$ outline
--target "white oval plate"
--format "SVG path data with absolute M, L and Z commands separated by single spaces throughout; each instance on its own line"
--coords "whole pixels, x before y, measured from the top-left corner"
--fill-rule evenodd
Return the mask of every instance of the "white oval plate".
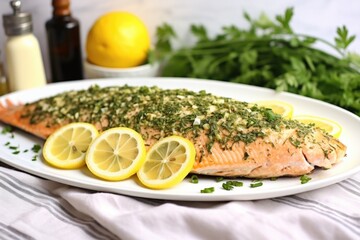
M 301 184 L 299 178 L 279 178 L 275 181 L 263 180 L 263 186 L 255 188 L 250 188 L 251 179 L 237 179 L 244 183 L 243 187 L 237 187 L 230 191 L 222 189 L 222 182 L 216 182 L 214 178 L 200 176 L 198 184 L 190 183 L 188 178 L 174 188 L 163 190 L 151 190 L 140 185 L 135 177 L 119 182 L 110 182 L 98 179 L 89 172 L 86 167 L 76 170 L 60 170 L 47 165 L 40 156 L 36 161 L 31 161 L 35 154 L 31 150 L 23 152 L 27 149 L 31 149 L 34 144 L 43 144 L 44 141 L 19 130 L 15 130 L 14 134 L 0 134 L 0 161 L 26 172 L 45 178 L 62 183 L 82 188 L 116 193 L 131 196 L 170 200 L 205 201 L 252 200 L 269 198 L 295 194 L 324 187 L 341 181 L 351 176 L 360 170 L 360 150 L 359 146 L 360 118 L 344 109 L 316 100 L 288 93 L 277 93 L 273 90 L 246 85 L 207 80 L 201 80 L 177 78 L 133 78 L 129 79 L 106 79 L 86 80 L 63 83 L 50 84 L 46 87 L 12 93 L 0 98 L 0 102 L 4 103 L 7 97 L 16 103 L 32 101 L 61 92 L 68 90 L 84 89 L 94 84 L 102 86 L 121 85 L 125 84 L 137 86 L 139 85 L 156 86 L 163 88 L 185 88 L 196 91 L 205 90 L 214 94 L 249 102 L 269 99 L 286 101 L 293 105 L 295 109 L 294 114 L 307 114 L 330 118 L 340 123 L 344 127 L 340 139 L 348 148 L 346 157 L 339 164 L 328 170 L 317 170 L 309 176 L 313 179 L 305 184 Z M 9 145 L 5 146 L 8 141 L 11 146 L 19 146 L 20 153 L 13 155 L 13 150 L 9 149 Z M 215 187 L 215 192 L 206 194 L 199 192 L 206 187 Z M 6 126 L 0 122 L 0 131 Z

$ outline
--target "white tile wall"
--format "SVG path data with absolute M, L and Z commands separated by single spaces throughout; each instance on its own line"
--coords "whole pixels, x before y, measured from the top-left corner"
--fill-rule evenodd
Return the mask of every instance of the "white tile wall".
M 88 30 L 97 17 L 108 11 L 119 10 L 123 10 L 132 12 L 144 20 L 153 36 L 156 27 L 163 22 L 167 22 L 174 26 L 180 37 L 181 44 L 188 41 L 187 29 L 191 23 L 201 23 L 206 25 L 210 33 L 215 33 L 223 26 L 229 24 L 237 24 L 241 26 L 246 26 L 245 22 L 242 16 L 244 10 L 255 17 L 263 11 L 270 16 L 281 13 L 288 7 L 293 6 L 295 10 L 295 15 L 293 21 L 293 27 L 297 32 L 302 33 L 313 34 L 326 39 L 332 41 L 335 35 L 336 26 L 346 25 L 352 34 L 356 34 L 358 37 L 350 50 L 360 52 L 360 0 L 255 0 L 150 0 L 72 0 L 71 8 L 73 15 L 81 21 L 81 33 L 83 48 Z M 44 24 L 51 15 L 51 0 L 23 0 L 23 10 L 32 13 L 34 25 L 34 32 L 38 39 L 39 39 L 47 72 L 48 74 L 48 66 L 47 47 Z M 6 37 L 2 27 L 2 18 L 0 21 L 0 44 L 2 52 L 1 57 L 2 61 L 7 63 L 3 52 Z M 9 0 L 0 0 L 0 15 L 10 12 Z

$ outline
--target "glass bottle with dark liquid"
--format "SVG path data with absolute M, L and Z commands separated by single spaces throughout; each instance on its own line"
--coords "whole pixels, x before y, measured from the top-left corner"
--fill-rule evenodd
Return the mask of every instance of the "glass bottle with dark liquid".
M 46 26 L 51 72 L 51 81 L 54 82 L 67 81 L 83 79 L 83 70 L 81 49 L 80 36 L 80 22 L 71 16 L 70 5 L 70 0 L 52 0 L 53 12 L 52 18 L 46 22 Z

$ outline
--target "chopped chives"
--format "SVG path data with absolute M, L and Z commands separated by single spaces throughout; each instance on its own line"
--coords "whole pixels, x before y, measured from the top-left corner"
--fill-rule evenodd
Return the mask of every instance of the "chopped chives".
M 215 189 L 214 187 L 207 187 L 209 188 L 205 188 L 201 190 L 201 193 L 212 193 L 216 190 Z
M 223 189 L 227 190 L 228 191 L 232 190 L 234 187 L 232 184 L 227 183 L 223 183 L 222 185 Z
M 197 183 L 199 182 L 198 177 L 197 175 L 192 175 L 190 181 L 192 183 L 198 184 Z
M 235 187 L 242 187 L 243 186 L 243 182 L 237 181 L 227 181 L 226 183 L 231 185 Z
M 250 184 L 250 188 L 254 188 L 262 186 L 264 184 L 260 181 L 258 180 Z

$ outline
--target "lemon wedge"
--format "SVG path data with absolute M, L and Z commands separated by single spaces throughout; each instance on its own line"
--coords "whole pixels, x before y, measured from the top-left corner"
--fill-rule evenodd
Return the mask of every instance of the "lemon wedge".
M 258 101 L 254 103 L 260 106 L 272 109 L 273 111 L 274 112 L 280 115 L 285 118 L 290 119 L 291 119 L 293 115 L 294 109 L 292 105 L 286 102 L 275 100 L 266 100 L 262 101 Z
M 307 115 L 296 115 L 298 116 L 294 116 L 293 119 L 303 123 L 308 124 L 312 123 L 316 126 L 324 130 L 331 135 L 336 138 L 339 138 L 341 134 L 342 130 L 342 128 L 340 124 L 332 120 L 325 118 L 315 116 Z
M 154 189 L 164 189 L 173 187 L 182 181 L 192 169 L 195 161 L 195 149 L 194 144 L 185 138 L 177 136 L 170 136 L 160 140 L 153 145 L 147 154 L 145 162 L 138 172 L 137 175 L 141 183 L 147 187 Z
M 43 156 L 46 162 L 47 162 L 53 166 L 64 169 L 73 169 L 81 167 L 85 165 L 85 158 L 86 152 L 90 144 L 95 137 L 98 136 L 98 132 L 94 125 L 87 123 L 78 122 L 74 123 L 68 124 L 60 128 L 50 135 L 45 142 L 43 149 Z
M 141 135 L 133 129 L 122 127 L 108 129 L 100 134 L 92 143 L 89 147 L 86 156 L 86 163 L 90 171 L 99 178 L 112 181 L 124 180 L 137 172 L 145 160 L 146 150 L 144 141 Z

